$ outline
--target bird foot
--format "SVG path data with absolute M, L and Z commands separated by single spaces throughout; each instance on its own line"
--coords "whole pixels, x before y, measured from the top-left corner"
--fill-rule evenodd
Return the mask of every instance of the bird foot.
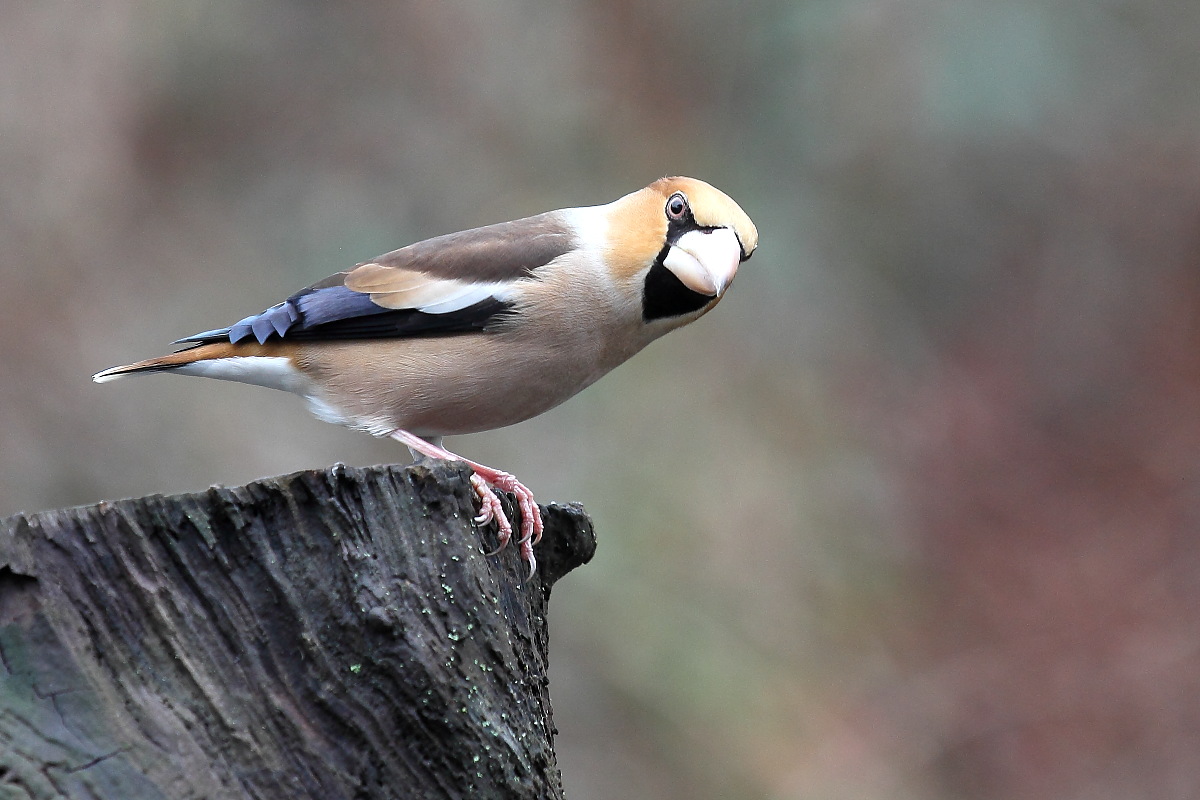
M 484 525 L 494 520 L 497 525 L 498 547 L 489 555 L 493 555 L 504 549 L 512 538 L 513 528 L 504 511 L 496 490 L 511 492 L 516 496 L 521 517 L 518 542 L 520 556 L 529 566 L 528 580 L 536 572 L 536 560 L 532 547 L 542 539 L 544 524 L 532 492 L 509 473 L 494 469 L 466 459 L 403 430 L 392 432 L 391 437 L 405 444 L 413 451 L 433 458 L 462 461 L 473 469 L 470 482 L 480 502 L 480 514 L 473 519 L 477 525 Z
M 544 524 L 532 492 L 510 474 L 468 461 L 474 472 L 470 481 L 481 501 L 481 515 L 475 519 L 482 525 L 494 518 L 497 523 L 499 544 L 493 555 L 503 549 L 510 541 L 513 531 L 494 490 L 509 491 L 516 496 L 521 515 L 520 535 L 517 541 L 521 557 L 529 566 L 529 578 L 537 569 L 532 547 L 542 539 Z

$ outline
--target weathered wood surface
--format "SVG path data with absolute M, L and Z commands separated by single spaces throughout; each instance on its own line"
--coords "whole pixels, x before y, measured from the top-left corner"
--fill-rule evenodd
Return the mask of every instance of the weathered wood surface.
M 553 581 L 591 558 L 596 544 L 590 522 L 579 507 L 548 506 L 537 576 L 520 586 L 525 570 L 513 546 L 493 557 L 494 526 L 481 533 L 472 528 L 473 498 L 460 465 L 314 470 L 196 494 L 142 498 L 12 517 L 0 522 L 0 800 L 35 798 L 208 798 L 350 798 L 561 798 L 548 688 L 546 606 Z

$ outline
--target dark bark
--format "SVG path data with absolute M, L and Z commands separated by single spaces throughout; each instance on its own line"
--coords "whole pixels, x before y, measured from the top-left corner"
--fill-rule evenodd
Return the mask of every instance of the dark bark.
M 495 528 L 473 529 L 474 499 L 459 464 L 313 471 L 194 494 L 150 497 L 19 516 L 0 521 L 0 798 L 210 798 L 561 798 L 547 677 L 546 603 L 554 580 L 590 558 L 596 545 L 590 522 L 579 507 L 548 506 L 537 576 L 521 585 L 525 569 L 512 545 L 494 557 Z

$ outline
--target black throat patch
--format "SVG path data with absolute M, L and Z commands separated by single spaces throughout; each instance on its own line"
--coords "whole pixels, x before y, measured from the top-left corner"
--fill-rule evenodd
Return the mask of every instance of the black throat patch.
M 648 322 L 654 320 L 679 316 L 699 310 L 717 299 L 694 291 L 683 284 L 676 275 L 664 266 L 663 262 L 669 250 L 669 246 L 663 248 L 646 277 L 643 292 L 643 321 Z

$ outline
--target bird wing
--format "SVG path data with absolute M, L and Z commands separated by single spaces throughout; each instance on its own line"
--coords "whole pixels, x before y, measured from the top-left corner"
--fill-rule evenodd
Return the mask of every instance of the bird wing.
M 225 341 L 236 343 L 253 338 L 262 344 L 273 338 L 300 341 L 426 336 L 483 331 L 511 309 L 515 285 L 576 246 L 571 229 L 558 211 L 437 237 L 396 250 L 313 284 L 278 304 L 228 327 L 203 332 L 176 341 L 188 345 Z

